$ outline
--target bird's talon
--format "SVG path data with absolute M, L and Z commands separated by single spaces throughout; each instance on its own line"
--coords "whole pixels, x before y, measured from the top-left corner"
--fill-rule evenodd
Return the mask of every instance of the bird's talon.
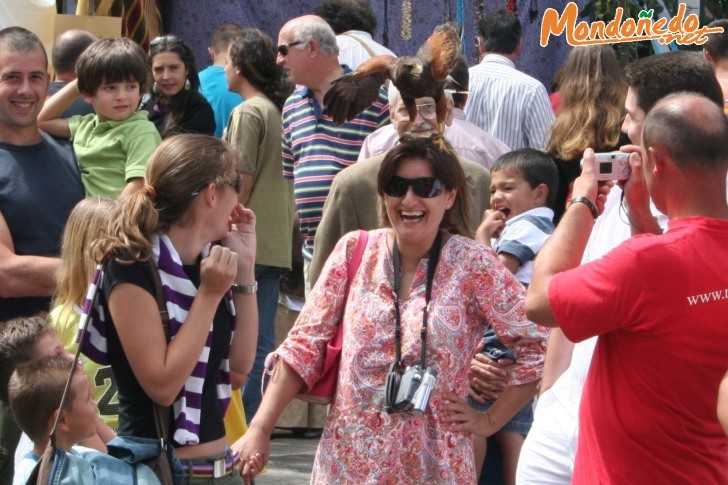
M 436 147 L 441 151 L 445 152 L 449 152 L 449 151 L 445 143 L 444 137 L 443 137 L 441 133 L 432 133 L 431 138 Z

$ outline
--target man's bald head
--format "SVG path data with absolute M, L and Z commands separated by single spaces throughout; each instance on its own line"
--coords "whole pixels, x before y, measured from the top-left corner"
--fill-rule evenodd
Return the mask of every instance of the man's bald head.
M 57 77 L 63 77 L 67 80 L 71 80 L 75 78 L 75 69 L 76 61 L 89 45 L 96 41 L 97 37 L 88 31 L 77 29 L 73 29 L 64 32 L 57 36 L 53 46 L 51 60 Z
M 298 41 L 302 41 L 302 45 L 307 43 L 311 40 L 316 40 L 319 45 L 322 52 L 332 56 L 338 56 L 338 46 L 336 42 L 336 36 L 333 30 L 323 18 L 315 15 L 305 15 L 286 22 L 281 29 L 280 36 L 288 38 L 287 42 Z
M 724 113 L 713 101 L 702 95 L 682 92 L 670 95 L 657 102 L 645 119 L 642 136 L 645 151 L 654 146 L 659 146 L 666 152 L 676 165 L 683 169 L 688 168 L 700 168 L 711 171 L 717 169 L 724 168 L 728 161 L 728 121 Z

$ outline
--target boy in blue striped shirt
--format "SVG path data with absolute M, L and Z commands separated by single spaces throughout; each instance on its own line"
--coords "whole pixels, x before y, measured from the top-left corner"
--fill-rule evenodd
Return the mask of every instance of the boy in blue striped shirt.
M 476 232 L 476 240 L 496 251 L 501 262 L 527 287 L 529 283 L 536 255 L 555 229 L 553 222 L 554 213 L 552 209 L 558 185 L 558 176 L 556 164 L 546 153 L 529 148 L 524 148 L 504 154 L 496 160 L 491 170 L 490 209 L 486 210 L 481 223 Z M 533 420 L 532 399 L 494 436 L 501 450 L 506 483 L 515 483 L 515 476 L 520 450 Z M 515 356 L 489 330 L 484 337 L 484 353 L 493 360 L 508 359 L 515 362 Z M 479 476 L 486 452 L 485 439 L 474 439 L 476 466 Z M 488 409 L 493 401 L 478 402 L 470 398 L 471 407 L 481 410 Z

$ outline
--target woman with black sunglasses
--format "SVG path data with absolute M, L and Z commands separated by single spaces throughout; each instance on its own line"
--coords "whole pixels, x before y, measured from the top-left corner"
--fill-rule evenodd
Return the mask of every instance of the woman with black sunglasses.
M 348 281 L 347 272 L 360 235 L 352 232 L 342 238 L 328 260 L 292 331 L 270 360 L 277 365 L 261 405 L 246 434 L 233 447 L 244 459 L 261 453 L 265 462 L 269 455 L 269 434 L 283 408 L 296 394 L 310 388 L 320 378 L 326 345 L 339 325 L 343 325 L 343 343 L 336 392 L 319 445 L 311 483 L 475 483 L 471 436 L 448 423 L 447 398 L 468 394 L 467 370 L 486 328 L 492 326 L 501 340 L 515 351 L 519 363 L 511 383 L 530 398 L 540 377 L 547 331 L 526 320 L 523 308 L 524 288 L 500 262 L 494 252 L 470 239 L 468 192 L 462 167 L 452 151 L 442 151 L 428 138 L 418 138 L 398 145 L 386 154 L 378 174 L 379 210 L 383 229 L 370 231 L 357 273 Z M 505 391 L 510 397 L 483 414 L 494 433 L 520 408 L 506 406 L 514 391 Z M 244 474 L 252 474 L 243 464 Z
M 188 484 L 214 483 L 243 484 L 243 480 L 233 466 L 233 457 L 227 445 L 223 418 L 231 396 L 230 372 L 247 374 L 252 366 L 258 329 L 254 264 L 256 247 L 254 214 L 237 201 L 243 178 L 236 172 L 239 155 L 221 140 L 205 135 L 184 134 L 166 138 L 152 155 L 146 169 L 144 188 L 124 199 L 112 217 L 111 225 L 94 247 L 99 260 L 108 261 L 99 294 L 99 310 L 92 323 L 92 338 L 82 346 L 86 355 L 109 362 L 116 378 L 119 401 L 119 436 L 157 439 L 154 405 L 169 407 L 169 434 Z
M 139 109 L 145 109 L 149 114 L 149 120 L 155 124 L 162 138 L 181 133 L 195 133 L 213 135 L 216 127 L 213 109 L 209 103 L 199 91 L 200 83 L 193 52 L 180 38 L 173 34 L 154 38 L 150 43 L 149 57 L 151 61 L 153 80 L 152 91 L 143 97 Z

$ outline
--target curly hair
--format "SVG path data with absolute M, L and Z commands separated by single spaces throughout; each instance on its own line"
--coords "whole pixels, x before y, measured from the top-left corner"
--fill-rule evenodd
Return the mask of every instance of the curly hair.
M 352 30 L 364 31 L 374 36 L 377 24 L 376 16 L 368 2 L 365 0 L 324 0 L 316 9 L 316 14 L 323 18 L 332 28 L 336 34 L 340 34 Z
M 241 31 L 231 44 L 229 54 L 230 61 L 252 85 L 259 89 L 281 110 L 286 100 L 293 90 L 294 86 L 284 80 L 284 74 L 281 68 L 276 63 L 276 48 L 272 39 L 266 34 L 258 29 L 252 28 L 246 28 Z
M 618 145 L 621 125 L 624 115 L 624 104 L 627 88 L 624 75 L 613 49 L 605 45 L 574 47 L 560 73 L 561 111 L 552 125 L 550 136 L 545 151 L 553 157 L 568 160 L 579 158 L 585 149 L 590 147 L 600 151 Z

